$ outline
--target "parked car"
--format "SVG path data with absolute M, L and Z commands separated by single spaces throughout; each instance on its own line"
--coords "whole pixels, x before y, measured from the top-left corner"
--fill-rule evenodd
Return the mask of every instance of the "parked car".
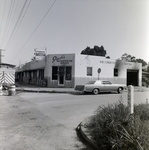
M 81 91 L 85 93 L 90 92 L 91 92 L 96 95 L 97 94 L 100 92 L 110 92 L 117 91 L 118 93 L 122 93 L 123 90 L 126 89 L 126 85 L 122 84 L 113 84 L 109 81 L 105 81 L 98 80 L 94 81 L 90 81 L 84 85 L 76 85 L 75 90 L 77 91 Z

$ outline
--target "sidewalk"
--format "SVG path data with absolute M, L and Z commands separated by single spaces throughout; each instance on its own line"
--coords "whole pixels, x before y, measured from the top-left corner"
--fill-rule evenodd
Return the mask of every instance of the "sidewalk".
M 49 93 L 74 93 L 75 92 L 74 88 L 55 88 L 41 87 L 36 85 L 22 84 L 18 84 L 17 82 L 16 87 L 16 91 L 29 92 L 34 92 Z

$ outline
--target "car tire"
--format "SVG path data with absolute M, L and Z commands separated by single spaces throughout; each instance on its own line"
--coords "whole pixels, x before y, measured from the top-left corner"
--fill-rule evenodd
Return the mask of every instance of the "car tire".
M 94 88 L 92 92 L 94 92 L 92 93 L 96 95 L 99 94 L 99 89 L 95 88 L 95 90 Z
M 121 87 L 119 87 L 117 91 L 117 92 L 121 94 L 123 92 L 123 88 Z

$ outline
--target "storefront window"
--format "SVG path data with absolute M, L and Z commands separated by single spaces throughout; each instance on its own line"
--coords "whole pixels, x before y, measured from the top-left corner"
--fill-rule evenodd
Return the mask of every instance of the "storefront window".
M 41 79 L 44 79 L 44 69 L 42 69 L 41 72 Z
M 71 67 L 66 67 L 66 74 L 65 79 L 67 80 L 71 80 Z
M 87 76 L 92 76 L 92 67 L 87 67 Z
M 114 71 L 114 76 L 117 77 L 118 75 L 118 69 L 115 68 Z
M 44 69 L 39 69 L 39 79 L 44 79 Z
M 33 79 L 37 79 L 37 70 L 34 70 L 33 73 Z
M 57 80 L 58 78 L 58 67 L 53 66 L 52 69 L 52 80 Z

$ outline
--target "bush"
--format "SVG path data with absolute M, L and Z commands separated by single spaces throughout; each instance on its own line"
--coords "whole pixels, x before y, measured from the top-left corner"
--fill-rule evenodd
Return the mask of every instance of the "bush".
M 121 101 L 118 102 L 112 105 L 108 105 L 107 107 L 99 107 L 96 111 L 94 116 L 91 120 L 87 127 L 89 130 L 93 141 L 98 145 L 99 149 L 104 150 L 148 150 L 149 148 L 149 136 L 148 138 L 149 132 L 149 105 L 143 104 L 137 105 L 139 106 L 134 106 L 134 114 L 130 116 L 128 109 Z
M 142 78 L 142 86 L 148 86 L 149 84 L 149 78 L 148 78 L 144 76 Z

